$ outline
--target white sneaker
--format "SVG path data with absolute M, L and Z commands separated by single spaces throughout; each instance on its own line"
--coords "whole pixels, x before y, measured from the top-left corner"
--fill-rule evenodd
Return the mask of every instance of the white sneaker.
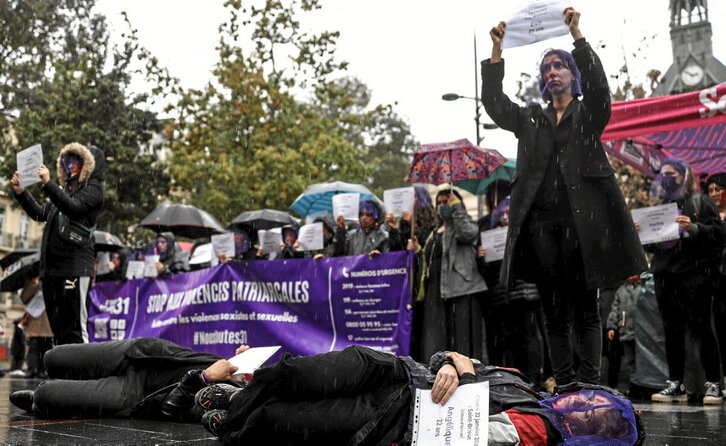
M 26 376 L 25 372 L 24 371 L 20 369 L 17 369 L 10 372 L 9 371 L 9 376 L 14 377 L 18 377 L 25 378 Z

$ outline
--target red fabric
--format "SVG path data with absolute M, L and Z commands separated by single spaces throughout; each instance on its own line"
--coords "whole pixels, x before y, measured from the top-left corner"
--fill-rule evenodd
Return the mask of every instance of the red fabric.
M 544 420 L 538 415 L 523 413 L 513 409 L 504 411 L 509 417 L 515 428 L 520 438 L 520 446 L 546 446 L 548 438 Z
M 633 138 L 637 136 L 644 136 L 659 133 L 717 124 L 726 122 L 726 83 L 703 90 L 676 95 L 657 97 L 628 101 L 617 101 L 612 103 L 610 120 L 601 137 L 602 141 Z

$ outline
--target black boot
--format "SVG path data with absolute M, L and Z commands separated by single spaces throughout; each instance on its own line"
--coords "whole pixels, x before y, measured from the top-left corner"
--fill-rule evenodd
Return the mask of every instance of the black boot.
M 30 390 L 19 390 L 21 391 L 16 391 L 10 394 L 9 398 L 11 403 L 17 407 L 24 410 L 28 412 L 32 412 L 34 397 L 34 391 Z

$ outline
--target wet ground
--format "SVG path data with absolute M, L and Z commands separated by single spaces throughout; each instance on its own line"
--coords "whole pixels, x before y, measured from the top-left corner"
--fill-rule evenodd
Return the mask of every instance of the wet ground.
M 177 444 L 202 445 L 222 445 L 199 425 L 123 419 L 92 419 L 40 420 L 11 405 L 7 397 L 13 390 L 34 389 L 40 381 L 32 379 L 20 379 L 6 376 L 0 379 L 0 445 L 93 444 L 116 445 L 166 445 Z M 671 445 L 726 446 L 726 406 L 707 407 L 689 404 L 671 405 L 636 401 L 635 408 L 641 411 L 647 434 L 646 445 Z

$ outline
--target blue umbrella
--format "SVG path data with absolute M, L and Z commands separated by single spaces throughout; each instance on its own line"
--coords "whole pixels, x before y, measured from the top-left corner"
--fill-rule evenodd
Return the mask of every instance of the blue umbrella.
M 328 213 L 333 214 L 332 196 L 342 193 L 360 193 L 360 200 L 368 200 L 372 199 L 381 202 L 369 189 L 362 185 L 335 181 L 337 182 L 319 183 L 312 185 L 295 200 L 289 208 L 304 217 Z

